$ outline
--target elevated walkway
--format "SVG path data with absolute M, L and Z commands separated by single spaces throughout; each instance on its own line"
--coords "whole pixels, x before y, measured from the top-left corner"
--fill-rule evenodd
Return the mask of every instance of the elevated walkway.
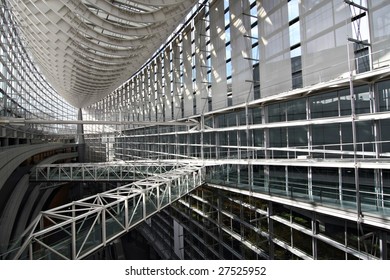
M 188 164 L 186 165 L 172 165 L 168 171 L 153 175 L 141 180 L 92 196 L 46 211 L 42 212 L 26 230 L 18 241 L 13 245 L 13 249 L 3 258 L 10 259 L 83 259 L 128 231 L 135 226 L 204 183 L 204 174 L 203 167 Z
M 159 174 L 184 166 L 185 163 L 181 163 L 150 161 L 113 161 L 115 162 L 92 163 L 79 163 L 57 164 L 41 164 L 36 166 L 33 170 L 30 177 L 30 181 L 41 182 L 57 182 L 80 181 L 135 181 Z

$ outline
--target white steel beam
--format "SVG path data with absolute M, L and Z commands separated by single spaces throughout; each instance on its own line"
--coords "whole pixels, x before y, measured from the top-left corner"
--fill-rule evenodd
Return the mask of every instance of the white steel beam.
M 29 226 L 12 248 L 16 254 L 10 253 L 9 258 L 17 259 L 21 258 L 40 259 L 60 258 L 65 259 L 82 259 L 104 246 L 154 214 L 204 183 L 204 172 L 202 166 L 186 165 L 174 168 L 159 176 L 152 176 L 134 183 L 129 184 L 46 211 L 41 212 L 33 224 Z M 54 241 L 47 237 L 55 233 L 59 236 L 59 240 Z

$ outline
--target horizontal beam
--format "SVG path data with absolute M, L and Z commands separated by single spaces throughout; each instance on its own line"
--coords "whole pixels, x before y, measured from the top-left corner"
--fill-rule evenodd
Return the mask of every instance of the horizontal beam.
M 367 10 L 369 9 L 363 6 L 353 2 L 354 1 L 344 0 L 344 2 L 348 4 L 363 10 L 365 11 L 369 11 Z
M 104 121 L 82 120 L 52 120 L 34 119 L 12 118 L 0 118 L 0 124 L 18 125 L 35 124 L 73 124 L 77 125 L 79 124 L 100 125 L 136 125 L 153 126 L 157 125 L 162 126 L 194 126 L 198 124 L 192 121 L 172 122 L 156 122 L 134 121 Z
M 372 45 L 368 43 L 363 41 L 354 39 L 352 38 L 348 38 L 348 41 L 352 42 L 366 46 L 370 46 Z
M 41 212 L 39 216 L 29 228 L 11 247 L 16 255 L 11 254 L 6 257 L 15 259 L 27 257 L 31 259 L 40 258 L 44 259 L 49 252 L 64 259 L 82 259 L 104 246 L 129 230 L 204 183 L 204 174 L 203 167 L 187 165 L 132 183 L 61 206 Z M 49 235 L 62 230 L 64 238 L 60 241 L 46 239 Z M 43 252 L 37 250 L 41 248 L 26 249 L 34 242 L 38 242 L 45 247 Z M 93 239 L 96 232 L 102 235 L 102 239 Z M 95 242 L 92 246 L 84 246 L 87 242 Z M 51 224 L 44 224 L 48 220 Z M 91 223 L 84 223 L 87 219 Z M 79 247 L 75 246 L 77 240 Z M 71 252 L 67 251 L 71 247 Z

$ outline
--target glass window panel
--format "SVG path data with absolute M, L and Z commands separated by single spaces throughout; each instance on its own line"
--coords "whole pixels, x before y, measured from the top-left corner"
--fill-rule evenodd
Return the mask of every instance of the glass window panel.
M 231 61 L 228 61 L 226 64 L 226 71 L 227 71 L 226 73 L 227 77 L 231 77 L 232 73 L 232 65 Z
M 276 104 L 275 104 L 268 106 L 268 119 L 269 123 L 276 122 L 286 121 L 286 103 L 278 103 Z
M 239 136 L 240 146 L 248 146 L 247 139 L 247 131 L 245 130 L 240 130 L 239 132 Z M 237 140 L 236 143 L 237 145 Z
M 225 116 L 226 115 L 220 115 L 216 117 L 216 122 L 217 126 L 215 127 L 223 128 L 221 127 L 225 127 L 227 126 L 227 122 Z
M 226 60 L 230 60 L 231 58 L 231 44 L 228 44 L 226 47 Z
M 339 91 L 340 107 L 340 114 L 341 116 L 346 115 L 350 115 L 351 113 L 351 102 L 350 93 L 349 89 L 345 89 L 347 90 L 343 90 Z
M 310 256 L 312 255 L 312 237 L 305 234 L 297 230 L 293 229 L 292 228 L 293 246 L 299 250 L 304 252 Z
M 356 96 L 355 99 L 355 113 L 358 114 L 370 113 L 370 94 L 368 86 L 367 85 L 365 86 L 355 87 L 354 90 Z
M 262 123 L 261 108 L 252 108 L 254 109 L 249 109 L 250 118 L 249 119 L 249 123 L 252 124 L 258 124 Z
M 312 180 L 313 196 L 315 200 L 320 202 L 327 203 L 325 202 L 334 204 L 339 198 L 339 174 L 337 168 L 322 168 L 312 167 Z
M 258 62 L 257 60 L 259 59 L 259 46 L 257 45 L 253 47 L 252 50 L 252 59 L 253 57 L 252 63 L 254 64 Z
M 287 118 L 289 121 L 294 120 L 301 120 L 306 119 L 306 99 L 302 99 L 304 98 L 300 99 L 294 100 L 287 102 Z
M 255 129 L 257 130 L 253 130 L 253 134 L 254 144 L 255 147 L 261 147 L 263 146 L 264 136 L 264 131 L 261 129 Z
M 307 147 L 308 143 L 307 138 L 307 127 L 289 127 L 288 130 L 288 137 L 289 147 Z
M 253 85 L 254 89 L 253 90 L 254 92 L 253 97 L 255 100 L 260 98 L 260 70 L 259 65 L 258 63 L 253 66 Z
M 297 71 L 299 72 L 292 73 L 292 87 L 293 89 L 300 88 L 303 86 L 302 73 L 301 71 Z M 299 59 L 300 61 L 300 58 Z
M 379 194 L 376 193 L 376 189 L 380 189 L 375 187 L 374 170 L 372 169 L 359 169 L 359 186 L 361 198 L 362 210 L 365 211 L 376 211 L 376 206 L 379 205 L 377 199 Z
M 229 145 L 232 146 L 237 146 L 237 131 L 229 131 L 228 133 L 229 141 Z
M 292 57 L 291 60 L 291 67 L 292 73 L 295 73 L 302 70 L 302 63 L 301 56 L 295 56 L 297 57 Z
M 219 141 L 220 145 L 228 145 L 228 137 L 227 132 L 220 132 L 218 133 L 219 135 Z
M 290 46 L 293 46 L 301 42 L 300 33 L 300 23 L 299 21 L 293 24 L 289 27 L 289 32 Z
M 330 92 L 328 93 L 311 97 L 309 99 L 310 108 L 311 112 L 311 118 L 320 118 L 327 117 L 338 116 L 338 101 L 337 92 Z
M 357 149 L 360 151 L 364 152 L 369 151 L 371 152 L 375 150 L 375 148 L 374 141 L 375 143 L 374 130 L 373 123 L 370 121 L 366 121 L 362 122 L 356 122 L 356 130 L 358 146 Z
M 288 15 L 289 21 L 290 21 L 298 17 L 299 15 L 299 4 L 300 0 L 292 0 L 288 2 Z
M 271 147 L 285 147 L 287 146 L 286 129 L 287 128 L 272 128 L 269 130 L 270 146 Z
M 378 83 L 378 88 L 377 86 L 379 98 L 379 106 L 380 111 L 390 111 L 390 81 L 386 81 Z
M 308 193 L 308 168 L 306 167 L 301 167 L 291 166 L 289 167 L 288 168 L 288 183 L 290 194 L 291 196 L 296 197 L 306 197 Z
M 286 186 L 286 176 L 285 167 L 283 166 L 270 166 L 269 169 L 269 184 L 270 192 L 273 193 L 281 193 L 285 194 Z
M 258 25 L 256 24 L 254 25 L 252 25 L 251 32 L 251 36 L 257 39 L 258 39 Z M 256 39 L 252 39 L 252 44 L 256 42 L 254 40 Z
M 241 165 L 239 166 L 240 176 L 240 183 L 246 185 L 250 184 L 249 183 L 248 166 L 249 165 Z M 248 188 L 247 185 L 246 188 Z
M 381 120 L 379 121 L 380 125 L 380 141 L 382 141 L 381 148 L 381 153 L 389 153 L 390 151 L 390 120 L 388 119 L 384 120 Z
M 238 117 L 239 125 L 246 125 L 246 117 L 245 110 L 243 110 L 238 113 Z M 249 114 L 248 118 L 250 119 L 250 111 Z
M 257 7 L 255 4 L 250 10 L 250 15 L 251 15 L 250 19 L 251 21 L 251 25 L 252 25 L 257 22 Z
M 253 188 L 256 192 L 256 190 L 260 191 L 264 191 L 265 182 L 264 181 L 264 166 L 254 165 L 253 168 Z M 389 200 L 390 202 L 390 199 Z
M 318 125 L 312 126 L 312 138 L 313 146 L 332 145 L 334 145 L 332 149 L 336 149 L 335 143 L 337 145 L 338 145 L 340 140 L 339 131 L 339 126 L 334 124 L 327 124 L 323 125 Z M 322 148 L 320 147 L 313 147 L 316 148 Z
M 320 240 L 317 240 L 317 244 L 318 258 L 320 260 L 344 260 L 345 258 L 345 252 L 342 251 L 332 246 L 331 245 Z
M 231 41 L 230 34 L 230 27 L 228 27 L 227 29 L 226 27 L 225 34 L 225 42 L 228 43 Z
M 383 193 L 383 205 L 384 207 L 389 208 L 390 206 L 390 170 L 382 170 L 383 186 L 382 185 Z
M 342 123 L 341 126 L 342 144 L 342 149 L 345 150 L 352 151 L 353 149 L 352 124 L 350 123 Z
M 355 177 L 355 173 L 353 169 L 342 169 L 342 196 L 343 202 L 350 202 L 349 206 L 352 207 L 356 207 L 356 196 Z
M 233 112 L 226 115 L 227 122 L 227 126 L 235 126 L 237 125 L 236 118 L 236 114 L 237 113 Z

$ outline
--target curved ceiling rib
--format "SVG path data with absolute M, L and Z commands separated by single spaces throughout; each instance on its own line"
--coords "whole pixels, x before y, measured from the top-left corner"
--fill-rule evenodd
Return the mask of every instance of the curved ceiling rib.
M 199 1 L 193 0 L 26 0 L 9 0 L 12 6 L 26 41 L 41 70 L 56 89 L 70 104 L 79 108 L 85 107 L 102 99 L 125 81 L 143 65 L 172 32 L 189 11 Z

